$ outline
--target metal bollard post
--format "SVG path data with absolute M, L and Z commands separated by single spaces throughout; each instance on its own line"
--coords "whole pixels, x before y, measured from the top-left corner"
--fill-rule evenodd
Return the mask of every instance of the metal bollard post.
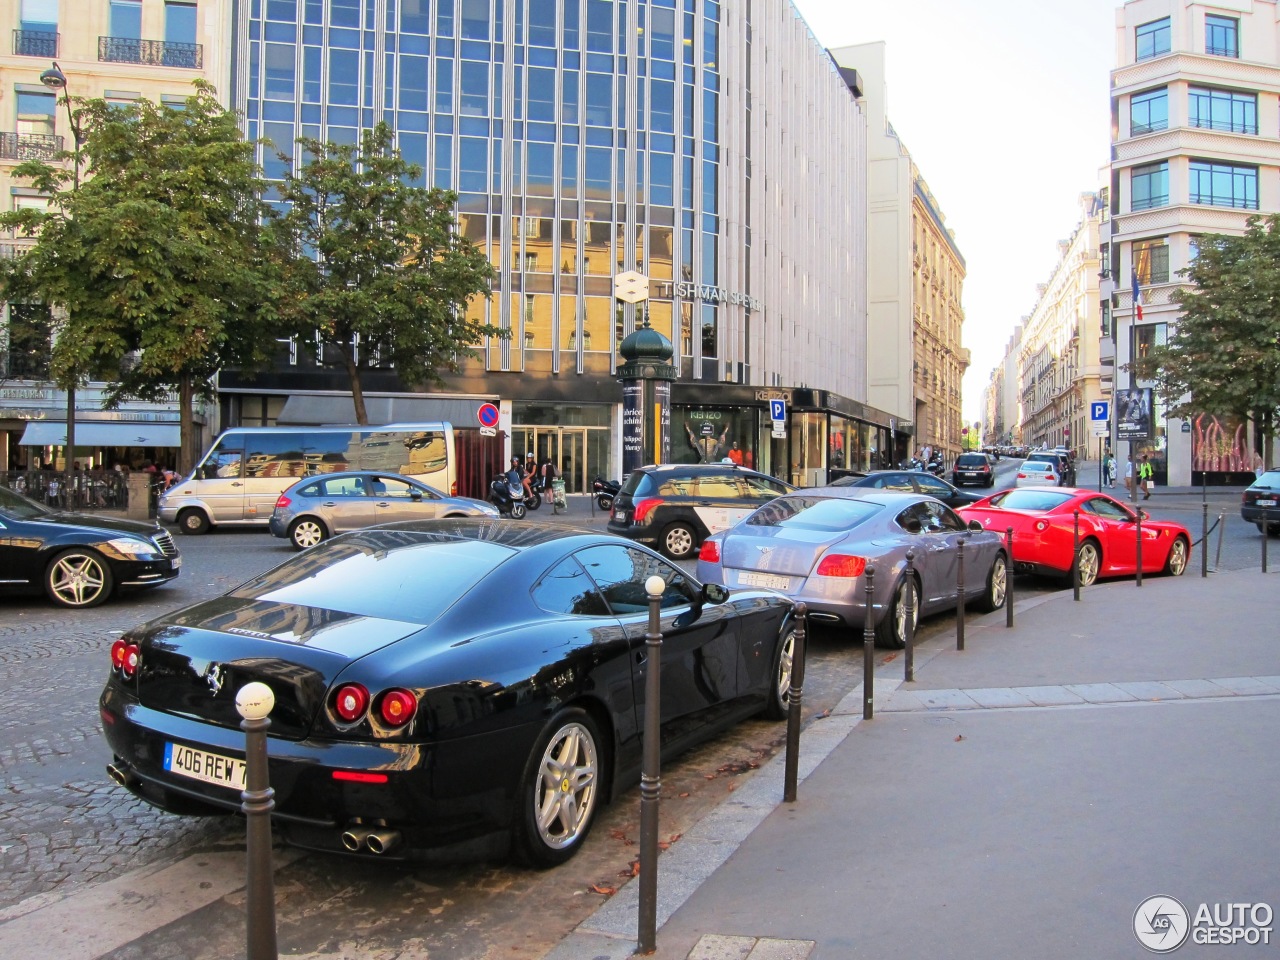
M 905 645 L 904 662 L 904 682 L 914 682 L 914 649 L 915 591 L 913 586 L 914 582 L 914 550 L 908 550 L 906 554 L 906 566 L 904 570 L 904 582 L 911 585 L 907 591 L 906 598 L 904 634 Z
M 662 650 L 661 618 L 661 599 L 667 585 L 662 577 L 655 575 L 646 579 L 645 586 L 649 601 L 649 621 L 646 635 L 647 671 L 645 682 L 645 704 L 640 813 L 638 953 L 652 953 L 656 948 L 656 901 L 659 817 L 661 788 L 660 753 L 661 654 Z
M 964 547 L 968 536 L 962 535 L 957 540 L 957 594 L 956 617 L 956 651 L 963 651 L 965 647 L 965 598 L 964 575 Z
M 1013 585 L 1014 573 L 1013 550 L 1013 529 L 1010 525 L 1006 530 L 1006 547 L 1008 560 L 1007 565 L 1005 606 L 1006 610 L 1006 627 L 1011 629 L 1014 625 Z
M 236 693 L 236 709 L 243 718 L 240 725 L 246 736 L 246 788 L 241 794 L 241 810 L 246 819 L 247 868 L 246 902 L 247 918 L 247 960 L 278 960 L 274 895 L 270 814 L 275 805 L 274 792 L 269 783 L 265 734 L 271 725 L 269 715 L 274 706 L 274 694 L 266 684 L 251 681 Z
M 1078 602 L 1080 598 L 1080 590 L 1081 586 L 1079 565 L 1080 555 L 1079 524 L 1080 513 L 1078 509 L 1074 511 L 1073 528 L 1073 572 L 1072 576 L 1073 588 L 1073 599 Z
M 863 648 L 864 660 L 864 676 L 863 680 L 864 696 L 863 720 L 871 720 L 873 715 L 874 681 L 874 650 L 875 628 L 874 603 L 874 583 L 875 567 L 869 564 L 865 569 L 865 595 L 866 613 L 864 623 Z M 885 616 L 893 616 L 891 601 Z
M 1140 588 L 1142 585 L 1143 561 L 1142 550 L 1142 526 L 1143 512 L 1141 508 L 1137 508 L 1136 537 L 1136 586 Z
M 1202 503 L 1202 527 L 1201 550 L 1201 574 L 1202 578 L 1207 578 L 1208 568 L 1207 553 L 1208 555 L 1208 544 L 1207 540 L 1209 531 L 1208 526 L 1208 507 L 1207 503 Z
M 1268 570 L 1268 543 L 1270 532 L 1270 526 L 1269 513 L 1267 509 L 1263 507 L 1262 512 L 1262 546 L 1261 573 L 1266 574 Z
M 645 587 L 649 601 L 649 621 L 646 636 L 647 665 L 641 786 L 640 817 L 638 953 L 652 953 L 656 948 L 656 904 L 659 819 L 661 784 L 660 762 L 661 668 L 662 637 L 661 630 L 661 599 L 667 585 L 661 576 L 653 575 L 646 580 Z
M 1215 557 L 1215 572 L 1221 568 L 1221 555 L 1225 525 L 1224 520 L 1226 515 L 1220 512 L 1216 525 L 1218 526 L 1219 534 L 1217 547 Z
M 791 659 L 790 682 L 788 697 L 788 721 L 784 781 L 784 802 L 795 802 L 797 793 L 798 763 L 803 694 L 802 689 L 804 680 L 807 638 L 807 604 L 799 601 L 795 606 L 796 621 Z

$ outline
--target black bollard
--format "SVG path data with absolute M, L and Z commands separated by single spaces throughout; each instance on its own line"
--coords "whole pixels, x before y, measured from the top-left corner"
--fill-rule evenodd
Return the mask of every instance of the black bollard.
M 863 719 L 868 720 L 873 718 L 874 679 L 874 651 L 875 629 L 874 600 L 874 566 L 869 564 L 865 569 L 865 597 L 866 611 L 864 623 L 863 649 L 864 659 L 864 702 Z M 885 616 L 894 616 L 892 601 L 890 601 Z
M 640 812 L 638 954 L 652 953 L 656 948 L 656 904 L 659 819 L 661 784 L 660 764 L 661 666 L 662 639 L 661 628 L 661 600 L 667 584 L 662 577 L 655 575 L 646 579 L 645 586 L 649 601 L 649 621 L 646 635 L 647 671 L 645 682 L 645 703 Z
M 1080 601 L 1081 578 L 1079 569 L 1080 555 L 1079 524 L 1080 513 L 1077 508 L 1074 512 L 1073 529 L 1073 572 L 1072 576 L 1073 586 L 1073 600 Z
M 961 535 L 957 542 L 957 594 L 956 617 L 956 651 L 963 651 L 965 647 L 965 598 L 964 575 L 964 547 L 967 539 L 967 535 Z
M 1141 508 L 1137 508 L 1136 536 L 1136 586 L 1140 588 L 1142 584 L 1143 561 L 1142 542 L 1142 530 L 1141 526 L 1143 517 L 1143 512 Z
M 796 619 L 791 657 L 790 683 L 788 698 L 788 720 L 784 782 L 784 802 L 795 802 L 797 793 L 798 764 L 803 694 L 802 689 L 805 670 L 807 622 L 807 604 L 799 601 L 795 606 Z M 786 656 L 785 648 L 781 655 Z
M 904 662 L 904 681 L 909 682 L 914 681 L 914 647 L 915 591 L 913 586 L 914 582 L 914 550 L 908 550 L 906 554 L 906 566 L 904 570 L 904 580 L 908 585 L 906 598 L 904 634 L 905 645 Z
M 268 717 L 274 705 L 274 696 L 267 684 L 252 682 L 239 689 L 236 698 L 236 709 L 243 718 L 240 725 L 246 736 L 246 788 L 241 794 L 241 810 L 246 819 L 247 867 L 246 901 L 247 919 L 247 960 L 278 960 L 274 896 L 270 814 L 274 806 L 274 792 L 269 783 L 265 732 L 272 726 Z
M 1013 527 L 1007 527 L 1006 532 L 1007 567 L 1005 604 L 1006 610 L 1006 627 L 1011 629 L 1014 625 L 1013 585 L 1014 573 L 1013 550 Z
M 1202 578 L 1207 578 L 1208 568 L 1207 554 L 1208 552 L 1208 543 L 1207 539 L 1209 534 L 1208 523 L 1208 507 L 1207 503 L 1202 503 L 1202 527 L 1201 550 L 1201 574 Z
M 1262 544 L 1261 573 L 1266 574 L 1268 570 L 1268 543 L 1270 531 L 1269 511 L 1264 507 L 1262 510 Z

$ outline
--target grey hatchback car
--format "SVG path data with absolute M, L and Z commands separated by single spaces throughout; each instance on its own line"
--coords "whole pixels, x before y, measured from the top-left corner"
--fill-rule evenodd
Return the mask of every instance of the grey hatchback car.
M 497 509 L 487 502 L 465 497 L 451 497 L 414 479 L 393 473 L 362 471 L 337 473 L 303 479 L 286 490 L 278 499 L 269 522 L 269 530 L 274 536 L 289 539 L 296 550 L 303 550 L 339 533 L 395 521 L 459 517 L 499 517 Z

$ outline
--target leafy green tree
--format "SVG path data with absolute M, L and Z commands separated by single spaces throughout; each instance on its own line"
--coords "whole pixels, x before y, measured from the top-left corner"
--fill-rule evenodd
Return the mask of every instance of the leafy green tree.
M 363 370 L 391 363 L 405 384 L 442 383 L 441 371 L 455 372 L 487 336 L 505 336 L 507 332 L 467 317 L 463 305 L 474 296 L 489 296 L 494 272 L 487 258 L 457 232 L 453 215 L 456 193 L 413 186 L 422 171 L 402 159 L 387 124 L 365 132 L 359 147 L 299 139 L 303 161 L 286 173 L 272 224 L 284 290 L 277 307 L 298 336 L 309 338 L 314 335 L 339 356 L 349 376 L 358 423 L 368 424 L 362 381 Z
M 143 100 L 123 108 L 100 99 L 85 101 L 77 113 L 87 165 L 83 183 L 69 183 L 66 171 L 41 163 L 22 164 L 15 172 L 51 198 L 48 212 L 21 210 L 0 219 L 38 241 L 6 274 L 6 294 L 36 298 L 58 308 L 63 318 L 53 353 L 53 375 L 61 382 L 82 378 L 90 369 L 114 371 L 105 402 L 112 407 L 127 399 L 163 400 L 178 393 L 182 438 L 178 467 L 189 470 L 197 453 L 193 414 L 195 398 L 212 396 L 212 377 L 223 364 L 255 369 L 269 361 L 276 295 L 261 226 L 267 208 L 260 198 L 266 188 L 254 159 L 254 145 L 243 138 L 235 114 L 222 108 L 209 84 L 199 81 L 180 110 Z
M 1264 442 L 1263 459 L 1268 466 L 1274 463 L 1274 431 L 1280 409 L 1280 215 L 1250 218 L 1242 236 L 1213 235 L 1201 238 L 1196 261 L 1181 272 L 1195 287 L 1174 294 L 1183 312 L 1165 345 L 1154 347 L 1147 356 L 1135 359 L 1131 366 L 1139 377 L 1155 381 L 1156 391 L 1174 417 L 1189 417 L 1201 412 L 1253 420 L 1256 436 Z

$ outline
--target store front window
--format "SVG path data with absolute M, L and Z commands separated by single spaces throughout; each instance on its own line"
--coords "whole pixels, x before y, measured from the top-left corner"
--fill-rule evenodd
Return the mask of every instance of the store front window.
M 687 406 L 672 410 L 671 447 L 671 462 L 683 463 L 716 462 L 727 459 L 753 469 L 760 469 L 760 452 L 756 428 L 758 414 L 755 409 L 717 407 Z
M 610 460 L 612 406 L 607 404 L 592 404 L 564 405 L 529 402 L 513 404 L 512 454 L 523 457 L 532 452 L 539 465 L 549 458 L 555 465 L 559 476 L 565 480 L 567 493 L 590 492 L 592 481 L 597 474 L 607 479 L 617 479 L 618 468 Z

